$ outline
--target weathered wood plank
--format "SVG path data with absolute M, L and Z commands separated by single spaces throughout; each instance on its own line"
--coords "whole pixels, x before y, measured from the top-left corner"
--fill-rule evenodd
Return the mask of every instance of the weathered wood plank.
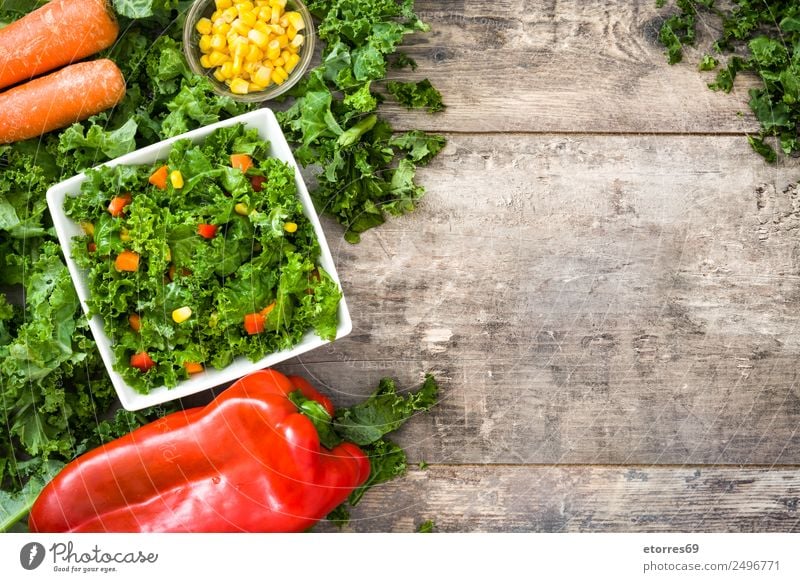
M 800 193 L 787 187 L 798 175 L 797 168 L 766 166 L 739 137 L 620 136 L 612 137 L 454 136 L 436 164 L 422 173 L 430 192 L 417 212 L 369 233 L 355 247 L 340 240 L 336 227 L 326 225 L 356 327 L 350 337 L 302 357 L 283 369 L 313 376 L 333 390 L 340 405 L 366 394 L 382 375 L 396 373 L 407 385 L 417 382 L 424 370 L 437 370 L 444 379 L 444 399 L 436 413 L 411 422 L 401 437 L 415 457 L 434 463 L 623 463 L 762 464 L 800 462 L 800 390 L 797 364 L 800 348 Z
M 406 477 L 371 489 L 352 513 L 352 520 L 346 531 L 412 532 L 425 520 L 432 519 L 441 532 L 800 532 L 800 471 L 793 469 L 780 470 L 690 467 L 668 468 L 642 467 L 431 466 L 426 470 L 412 469 Z M 329 523 L 322 523 L 315 530 L 336 531 Z
M 704 21 L 700 29 L 699 49 L 688 48 L 685 63 L 670 67 L 656 38 L 661 23 L 671 9 L 656 9 L 654 0 L 606 0 L 591 2 L 568 0 L 541 2 L 505 0 L 490 3 L 461 0 L 417 0 L 417 7 L 423 19 L 432 26 L 431 32 L 410 37 L 404 50 L 420 63 L 417 71 L 390 71 L 390 76 L 407 80 L 428 78 L 442 91 L 449 108 L 442 114 L 431 116 L 387 103 L 384 108 L 397 128 L 424 128 L 436 131 L 481 132 L 492 131 L 534 132 L 739 133 L 754 130 L 757 126 L 747 107 L 749 83 L 743 76 L 733 95 L 714 93 L 706 88 L 715 73 L 698 73 L 696 66 L 703 46 L 710 45 L 717 22 Z

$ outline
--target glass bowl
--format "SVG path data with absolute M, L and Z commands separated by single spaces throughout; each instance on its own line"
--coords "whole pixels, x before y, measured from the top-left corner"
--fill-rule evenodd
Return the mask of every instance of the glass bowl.
M 225 83 L 218 80 L 213 76 L 214 69 L 206 69 L 200 62 L 201 52 L 199 46 L 200 35 L 195 28 L 201 18 L 209 18 L 216 9 L 215 0 L 196 0 L 189 10 L 185 21 L 183 33 L 183 50 L 192 71 L 197 74 L 208 78 L 217 94 L 228 97 L 237 101 L 250 103 L 270 100 L 284 94 L 300 81 L 310 66 L 315 44 L 315 32 L 312 17 L 306 6 L 299 0 L 287 0 L 286 9 L 297 11 L 302 17 L 305 24 L 304 34 L 305 40 L 299 52 L 300 60 L 285 82 L 279 86 L 273 83 L 264 90 L 245 94 L 233 93 Z

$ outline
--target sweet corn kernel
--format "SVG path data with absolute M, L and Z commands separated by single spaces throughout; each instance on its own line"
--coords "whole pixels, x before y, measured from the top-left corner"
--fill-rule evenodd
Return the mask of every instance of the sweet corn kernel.
M 235 57 L 232 66 L 232 70 L 234 77 L 240 75 L 243 69 L 243 63 L 241 57 Z
M 221 34 L 214 34 L 211 39 L 211 43 L 210 45 L 213 50 L 219 50 L 227 45 L 226 37 Z
M 234 208 L 235 212 L 240 215 L 245 216 L 249 215 L 249 210 L 247 206 L 243 203 L 237 203 Z
M 196 26 L 196 30 L 202 35 L 206 35 L 211 34 L 212 30 L 212 21 L 207 18 L 202 18 L 198 20 Z
M 284 225 L 284 230 L 289 233 L 293 233 L 297 231 L 298 227 L 296 223 L 292 222 L 286 222 Z
M 298 49 L 301 47 L 304 42 L 304 35 L 302 34 L 297 34 L 293 40 L 291 42 L 291 46 Z
M 212 34 L 218 34 L 224 36 L 230 31 L 231 25 L 222 18 L 220 18 L 215 20 L 212 26 Z
M 225 82 L 226 78 L 223 74 L 221 70 L 222 69 L 218 69 L 214 71 L 213 76 L 220 82 Z
M 233 7 L 229 7 L 223 11 L 222 17 L 226 22 L 231 23 L 238 17 L 238 11 Z
M 245 61 L 249 63 L 257 63 L 263 60 L 264 56 L 263 52 L 255 45 L 251 45 L 245 57 Z
M 251 25 L 247 24 L 243 19 L 237 18 L 231 25 L 231 30 L 235 32 L 240 35 L 245 36 L 249 33 L 251 29 Z
M 228 45 L 233 55 L 240 54 L 243 56 L 245 55 L 249 47 L 250 42 L 246 36 L 235 35 L 231 35 Z
M 233 3 L 232 0 L 215 0 L 215 4 L 218 10 L 223 10 L 231 7 Z
M 273 67 L 283 67 L 285 64 L 285 60 L 281 57 L 277 57 L 279 58 L 273 60 L 272 63 Z
M 249 84 L 247 80 L 240 78 L 233 78 L 230 83 L 230 89 L 232 93 L 245 95 L 249 92 Z
M 222 11 L 220 10 L 215 10 L 209 18 L 213 21 L 212 22 L 216 20 L 221 17 L 222 13 Z
M 131 238 L 129 231 L 125 228 L 120 229 L 120 240 L 123 242 L 128 242 L 132 239 Z
M 275 24 L 273 25 L 269 25 L 272 33 L 277 36 L 285 34 L 286 32 L 285 28 L 279 24 Z
M 287 1 L 288 0 L 269 0 L 268 4 L 272 7 L 280 7 L 278 8 L 284 9 L 286 5 Z
M 221 67 L 217 70 L 221 73 L 222 80 L 230 79 L 234 76 L 233 69 L 233 62 L 229 62 L 223 63 Z
M 251 82 L 249 84 L 249 92 L 258 92 L 263 90 L 267 87 Z
M 253 81 L 257 84 L 261 85 L 265 87 L 270 84 L 270 77 L 273 69 L 263 66 L 259 67 L 253 75 Z
M 207 55 L 202 55 L 199 60 L 200 60 L 200 64 L 205 68 L 210 68 L 213 66 L 210 61 L 210 57 Z
M 279 44 L 279 47 L 282 49 L 288 46 L 289 42 L 288 38 L 284 33 L 276 38 Z M 295 37 L 296 41 L 297 37 Z
M 81 222 L 80 224 L 85 234 L 89 236 L 93 236 L 95 232 L 95 228 L 92 222 Z
M 266 22 L 262 20 L 258 20 L 254 26 L 252 28 L 262 33 L 267 34 L 270 32 L 270 26 Z
M 254 4 L 249 0 L 244 0 L 240 2 L 236 2 L 236 7 L 240 12 L 251 11 L 255 8 Z
M 284 80 L 283 76 L 279 73 L 278 68 L 275 68 L 272 73 L 270 77 L 272 81 L 279 85 L 283 84 Z
M 281 50 L 278 40 L 273 40 L 268 43 L 266 56 L 268 60 L 272 61 L 276 59 L 280 56 Z
M 251 27 L 255 24 L 258 19 L 257 14 L 252 11 L 239 11 L 239 19 L 249 26 Z
M 288 50 L 284 50 L 280 55 L 281 57 L 284 61 L 285 62 L 287 61 L 289 56 L 291 56 L 292 52 L 291 54 Z
M 230 60 L 229 56 L 217 51 L 214 51 L 208 55 L 208 61 L 211 67 L 219 66 L 226 62 Z
M 296 54 L 292 54 L 284 66 L 284 68 L 287 73 L 291 73 L 295 68 L 299 62 L 301 58 Z
M 184 185 L 184 178 L 179 170 L 174 170 L 170 175 L 170 181 L 174 189 L 181 189 Z
M 286 34 L 290 41 L 294 39 L 297 33 L 297 30 L 290 24 L 286 30 Z
M 199 41 L 198 45 L 201 52 L 206 53 L 210 51 L 211 47 L 211 43 L 212 35 L 202 35 Z
M 301 13 L 295 11 L 285 12 L 285 16 L 289 24 L 294 27 L 296 31 L 304 30 L 305 26 Z
M 267 47 L 270 43 L 268 35 L 261 31 L 255 29 L 251 29 L 248 34 L 248 39 L 254 43 L 258 48 L 262 49 Z
M 270 23 L 273 24 L 278 24 L 279 21 L 281 16 L 281 12 L 280 8 L 274 7 L 272 7 L 271 10 Z
M 179 324 L 184 322 L 188 320 L 192 315 L 192 311 L 190 307 L 186 306 L 174 310 L 172 313 L 172 318 L 175 322 Z

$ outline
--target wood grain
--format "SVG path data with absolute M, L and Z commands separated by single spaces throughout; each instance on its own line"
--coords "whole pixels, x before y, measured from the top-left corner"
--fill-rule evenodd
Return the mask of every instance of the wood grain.
M 425 470 L 412 469 L 406 477 L 371 489 L 352 513 L 352 520 L 346 531 L 412 532 L 425 520 L 432 519 L 440 532 L 800 532 L 800 472 L 796 469 L 761 469 L 702 467 L 579 467 L 517 466 L 432 466 Z M 336 531 L 330 523 L 321 523 L 314 531 Z
M 767 464 L 800 462 L 800 397 L 797 362 L 800 355 L 800 199 L 792 181 L 799 176 L 793 167 L 769 167 L 758 159 L 739 136 L 515 136 L 455 135 L 435 165 L 421 175 L 430 192 L 417 212 L 368 233 L 358 246 L 342 242 L 334 225 L 326 225 L 355 325 L 352 335 L 281 368 L 315 377 L 344 405 L 364 396 L 382 375 L 395 374 L 409 387 L 419 381 L 424 370 L 435 370 L 443 380 L 444 400 L 433 415 L 419 417 L 400 436 L 414 459 L 437 463 L 658 463 Z
M 406 80 L 429 78 L 443 94 L 448 108 L 445 113 L 433 116 L 409 111 L 390 102 L 383 106 L 394 126 L 403 129 L 419 128 L 449 132 L 686 133 L 744 133 L 758 129 L 747 105 L 749 88 L 757 81 L 742 76 L 733 94 L 713 93 L 705 85 L 714 79 L 714 73 L 699 73 L 695 66 L 716 35 L 719 22 L 702 20 L 697 48 L 687 47 L 685 63 L 670 67 L 656 38 L 662 21 L 671 8 L 657 9 L 654 0 L 625 1 L 619 0 L 594 1 L 566 0 L 540 2 L 505 0 L 490 3 L 461 0 L 417 0 L 416 5 L 422 19 L 431 25 L 431 32 L 412 35 L 403 49 L 419 63 L 418 71 L 390 71 L 390 77 Z

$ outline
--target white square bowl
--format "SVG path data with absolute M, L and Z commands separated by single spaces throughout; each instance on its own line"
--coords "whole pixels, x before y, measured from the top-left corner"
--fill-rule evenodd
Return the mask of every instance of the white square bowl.
M 310 331 L 306 333 L 301 342 L 291 349 L 273 353 L 256 362 L 240 357 L 222 370 L 208 369 L 201 374 L 181 382 L 174 388 L 160 387 L 152 389 L 148 394 L 139 393 L 125 382 L 121 375 L 113 369 L 115 359 L 100 314 L 89 318 L 89 325 L 115 389 L 124 408 L 133 411 L 188 396 L 233 380 L 260 369 L 271 366 L 329 343 Z M 107 162 L 106 166 L 150 164 L 167 158 L 172 146 L 178 140 L 187 138 L 198 144 L 216 129 L 242 123 L 248 128 L 258 130 L 259 136 L 270 143 L 270 155 L 294 167 L 297 190 L 305 214 L 312 224 L 321 249 L 319 263 L 342 288 L 324 233 L 298 166 L 273 112 L 264 108 L 189 132 L 160 142 Z M 84 312 L 88 314 L 87 300 L 89 296 L 88 277 L 72 260 L 73 237 L 84 235 L 81 227 L 65 215 L 63 207 L 66 196 L 77 196 L 87 176 L 82 173 L 51 187 L 47 193 L 47 200 L 59 241 L 64 252 L 66 262 Z M 337 339 L 349 334 L 352 329 L 352 321 L 343 295 L 338 308 Z

